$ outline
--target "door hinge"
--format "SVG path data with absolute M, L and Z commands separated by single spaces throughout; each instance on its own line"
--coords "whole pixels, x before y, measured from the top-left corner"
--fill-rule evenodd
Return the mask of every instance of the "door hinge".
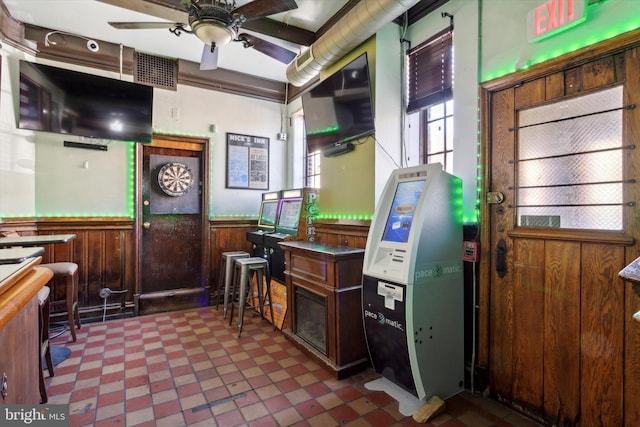
M 499 204 L 503 202 L 504 200 L 504 194 L 500 192 L 488 192 L 486 196 L 486 202 L 490 204 Z

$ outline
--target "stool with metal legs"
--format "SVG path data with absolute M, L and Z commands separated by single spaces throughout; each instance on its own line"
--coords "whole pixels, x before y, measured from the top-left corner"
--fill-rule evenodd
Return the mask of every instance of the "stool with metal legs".
M 231 287 L 235 259 L 244 258 L 249 258 L 250 254 L 243 251 L 232 251 L 230 252 L 223 252 L 221 256 L 220 272 L 218 282 L 218 288 L 216 300 L 216 311 L 219 307 L 221 296 L 223 296 L 223 318 L 226 318 L 229 301 L 229 294 Z
M 271 286 L 267 260 L 260 257 L 249 257 L 251 258 L 235 259 L 232 293 L 233 296 L 239 287 L 237 306 L 238 306 L 238 339 L 242 331 L 245 308 L 259 308 L 261 316 L 264 320 L 264 307 L 269 307 L 272 321 L 275 327 L 271 297 Z M 258 304 L 255 304 L 255 295 L 251 292 L 253 278 L 256 278 L 256 284 Z M 231 325 L 233 317 L 233 313 L 236 302 L 232 300 L 230 314 L 229 325 Z

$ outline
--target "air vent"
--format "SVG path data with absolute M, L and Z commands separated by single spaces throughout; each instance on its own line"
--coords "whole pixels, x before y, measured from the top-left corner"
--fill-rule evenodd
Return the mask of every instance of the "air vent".
M 140 52 L 135 52 L 134 80 L 135 82 L 159 88 L 173 90 L 177 90 L 177 79 L 178 69 L 176 60 L 147 54 Z
M 302 52 L 298 58 L 296 58 L 295 65 L 297 70 L 299 70 L 305 67 L 309 62 L 313 61 L 314 57 L 313 56 L 311 47 L 309 47 L 306 51 Z

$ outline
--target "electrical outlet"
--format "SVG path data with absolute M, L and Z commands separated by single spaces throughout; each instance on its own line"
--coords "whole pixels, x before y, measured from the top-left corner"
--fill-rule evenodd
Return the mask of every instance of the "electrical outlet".
M 287 139 L 287 134 L 283 132 L 277 134 L 278 140 L 282 141 L 286 141 Z

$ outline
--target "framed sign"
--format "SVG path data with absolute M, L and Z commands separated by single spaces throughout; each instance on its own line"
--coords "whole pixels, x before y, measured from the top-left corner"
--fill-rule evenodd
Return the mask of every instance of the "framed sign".
M 269 138 L 239 134 L 227 133 L 227 161 L 226 188 L 252 189 L 259 190 L 268 190 L 269 186 Z

